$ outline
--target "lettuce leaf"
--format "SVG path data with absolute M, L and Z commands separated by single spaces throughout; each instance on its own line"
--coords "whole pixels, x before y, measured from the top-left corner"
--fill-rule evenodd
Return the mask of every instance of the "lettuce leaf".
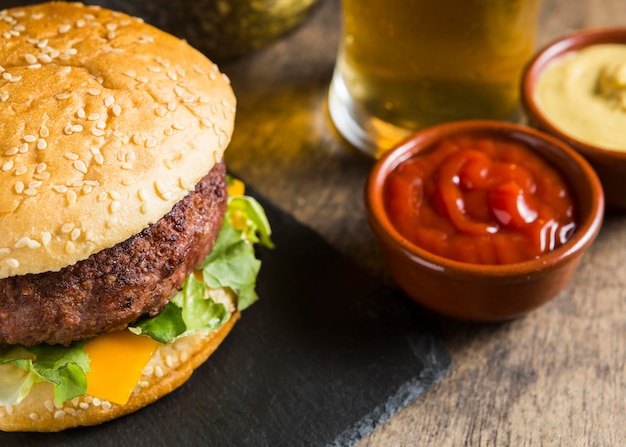
M 44 381 L 52 383 L 54 387 L 55 402 L 60 403 L 85 394 L 87 386 L 86 373 L 90 370 L 89 366 L 90 360 L 83 348 L 85 342 L 76 342 L 69 347 L 42 345 L 32 347 L 16 346 L 0 349 L 0 365 L 4 365 L 3 372 L 7 374 L 3 377 L 0 395 L 8 401 L 0 402 L 5 405 L 21 401 L 28 393 L 34 384 Z M 5 367 L 10 365 L 19 368 L 21 371 Z M 9 380 L 9 374 L 13 380 Z
M 219 289 L 229 290 L 237 296 L 237 308 L 242 311 L 258 299 L 255 289 L 256 279 L 262 263 L 255 257 L 254 242 L 273 249 L 271 238 L 271 229 L 263 208 L 256 200 L 248 196 L 230 197 L 224 222 L 213 249 L 201 266 L 202 282 L 191 275 L 185 280 L 182 290 L 176 294 L 161 313 L 154 317 L 139 320 L 129 329 L 135 333 L 147 335 L 163 343 L 167 343 L 191 331 L 209 332 L 217 329 L 231 317 L 224 305 L 213 300 L 209 291 Z
M 272 249 L 271 229 L 263 208 L 256 200 L 248 196 L 230 197 L 224 222 L 213 250 L 201 266 L 201 281 L 192 274 L 184 281 L 182 290 L 177 293 L 158 316 L 138 320 L 129 330 L 137 334 L 145 334 L 162 343 L 167 343 L 182 335 L 195 331 L 209 332 L 218 328 L 231 317 L 225 306 L 212 298 L 212 289 L 223 289 L 237 296 L 237 308 L 241 311 L 258 299 L 254 288 L 261 261 L 256 259 L 253 244 L 260 244 Z M 90 369 L 90 359 L 83 349 L 85 341 L 75 343 L 68 347 L 44 345 L 29 347 L 20 346 L 0 347 L 0 405 L 16 404 L 26 397 L 34 384 L 45 381 L 54 385 L 55 400 L 58 404 L 85 394 L 87 389 L 86 374 Z

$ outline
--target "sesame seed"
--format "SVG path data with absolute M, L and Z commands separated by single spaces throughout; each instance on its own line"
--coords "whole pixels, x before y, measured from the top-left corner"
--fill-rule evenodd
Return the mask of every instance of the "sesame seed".
M 46 400 L 44 403 L 45 408 L 49 411 L 51 412 L 54 411 L 54 405 L 52 401 L 53 400 Z
M 80 408 L 84 410 L 87 410 L 89 408 L 89 404 L 85 402 L 80 402 L 79 405 Z
M 51 233 L 49 232 L 43 232 L 41 235 L 42 244 L 45 246 L 47 246 L 51 241 Z
M 113 115 L 117 117 L 120 116 L 122 110 L 120 106 L 116 104 L 112 106 L 112 111 Z
M 9 254 L 10 254 L 11 250 L 10 248 L 0 248 L 0 256 L 5 256 Z
M 143 202 L 141 206 L 140 207 L 140 212 L 143 214 L 147 214 L 149 211 L 149 207 L 148 202 Z
M 33 196 L 37 194 L 37 193 L 36 189 L 30 188 L 28 188 L 23 191 L 23 193 L 26 195 Z
M 8 171 L 12 169 L 14 165 L 14 161 L 13 160 L 9 160 L 2 165 L 2 171 Z
M 83 126 L 79 124 L 74 124 L 76 125 L 72 125 L 71 128 L 72 132 L 77 133 L 82 131 L 83 130 Z
M 42 162 L 37 165 L 35 171 L 36 173 L 40 173 L 46 170 L 47 168 L 47 164 Z
M 133 143 L 138 144 L 136 145 L 140 145 L 143 143 L 143 139 L 140 134 L 135 133 L 132 138 Z
M 15 269 L 19 267 L 19 261 L 13 258 L 9 258 L 5 260 L 6 265 L 11 268 L 13 268 Z M 9 407 L 11 406 L 7 406 L 5 407 L 8 414 L 10 415 L 12 413 L 9 411 Z M 11 410 L 12 412 L 12 407 Z
M 110 95 L 106 95 L 103 101 L 105 106 L 108 107 L 109 107 L 114 104 L 115 100 L 115 98 L 114 97 Z
M 93 406 L 98 407 L 100 406 L 102 402 L 99 398 L 95 397 L 94 397 L 92 402 Z
M 49 129 L 44 125 L 43 124 L 40 128 L 40 129 L 39 133 L 41 137 L 45 138 L 49 136 Z
M 29 418 L 34 421 L 38 420 L 40 416 L 36 413 L 35 414 L 34 412 L 29 414 Z
M 173 129 L 178 130 L 184 130 L 184 126 L 179 123 L 173 123 L 172 126 Z
M 63 94 L 58 94 L 56 97 L 56 99 L 61 100 L 67 99 L 71 97 L 71 95 L 66 93 L 61 93 Z
M 79 158 L 80 157 L 76 154 L 72 153 L 67 153 L 63 156 L 66 158 L 70 160 L 78 160 Z
M 28 152 L 29 147 L 27 143 L 24 143 L 19 146 L 19 152 L 23 154 L 27 152 Z
M 129 77 L 134 77 L 136 76 L 136 72 L 133 70 L 128 70 L 124 72 L 123 73 L 123 74 Z
M 34 135 L 30 135 L 29 133 L 28 135 L 24 135 L 23 138 L 25 141 L 31 143 L 37 140 L 37 137 Z
M 148 137 L 145 143 L 145 147 L 147 148 L 151 148 L 156 146 L 157 144 L 157 140 L 153 137 Z
M 65 75 L 69 74 L 71 71 L 71 67 L 69 66 L 63 66 L 59 71 L 60 74 Z
M 93 188 L 91 185 L 84 185 L 82 189 L 82 193 L 86 195 L 92 192 Z
M 91 131 L 92 135 L 97 136 L 95 137 L 100 137 L 106 135 L 106 134 L 107 133 L 102 130 L 97 128 L 93 128 Z
M 14 187 L 16 192 L 16 193 L 21 194 L 24 190 L 25 187 L 23 182 L 19 181 L 17 182 L 16 182 Z
M 41 54 L 40 56 L 39 54 L 39 61 L 43 63 L 51 63 L 53 59 L 49 55 L 45 54 Z
M 77 112 L 77 116 L 82 119 L 84 119 L 86 117 L 86 113 L 84 109 L 84 108 L 81 107 Z
M 82 160 L 78 160 L 74 161 L 73 165 L 75 169 L 84 174 L 88 173 L 87 172 L 87 168 L 85 164 Z
M 111 214 L 115 214 L 119 209 L 121 205 L 121 203 L 117 200 L 113 200 L 110 205 L 109 207 L 109 211 Z
M 68 190 L 67 186 L 63 185 L 56 185 L 52 187 L 52 189 L 59 193 L 66 193 Z
M 6 102 L 9 98 L 9 93 L 7 92 L 2 92 L 0 95 L 0 99 L 2 102 Z
M 39 139 L 37 142 L 37 149 L 41 150 L 45 150 L 47 148 L 47 144 L 46 140 L 42 139 Z
M 42 65 L 39 63 L 34 63 L 36 64 L 31 64 L 27 66 L 27 68 L 32 69 L 36 69 L 41 68 Z
M 187 361 L 189 357 L 189 355 L 187 351 L 182 351 L 180 355 L 180 359 L 183 363 Z
M 14 248 L 23 248 L 28 246 L 28 242 L 30 241 L 30 238 L 26 237 L 22 237 L 14 244 Z
M 27 54 L 24 56 L 27 63 L 29 64 L 33 64 L 37 63 L 37 59 L 34 55 L 30 54 Z
M 70 240 L 74 241 L 78 239 L 79 238 L 81 234 L 81 230 L 77 228 L 75 228 L 71 231 L 70 236 Z
M 61 410 L 57 410 L 54 414 L 54 418 L 57 419 L 63 418 L 66 415 L 65 411 Z
M 90 121 L 96 121 L 100 119 L 100 114 L 96 113 L 92 113 L 86 118 Z
M 76 203 L 77 196 L 76 194 L 73 190 L 69 189 L 67 190 L 66 196 L 67 200 L 70 205 Z
M 27 168 L 24 166 L 20 166 L 15 169 L 15 175 L 18 176 L 19 176 L 26 173 L 27 172 Z
M 87 93 L 93 96 L 97 96 L 101 94 L 101 90 L 96 88 L 92 88 L 87 90 Z
M 103 155 L 99 152 L 94 154 L 94 159 L 98 165 L 103 165 L 104 163 L 104 159 Z
M 69 222 L 62 225 L 61 230 L 62 233 L 67 234 L 71 232 L 75 227 L 75 224 L 70 222 Z
M 42 184 L 42 182 L 37 180 L 36 180 L 29 182 L 28 187 L 31 188 L 35 188 L 33 189 L 39 188 Z
M 78 19 L 75 26 L 78 28 L 80 28 L 84 27 L 86 23 L 84 19 Z
M 67 241 L 65 245 L 65 249 L 66 253 L 70 254 L 75 252 L 75 246 L 72 241 Z
M 157 194 L 160 198 L 167 201 L 167 200 L 171 200 L 173 197 L 173 193 L 165 188 L 159 181 L 155 181 L 157 182 L 154 182 L 154 187 Z
M 5 152 L 5 155 L 9 156 L 17 154 L 19 150 L 18 147 L 15 147 L 11 148 Z
M 52 175 L 48 172 L 41 172 L 43 173 L 36 174 L 35 173 L 34 178 L 41 180 L 45 180 L 50 178 L 51 176 Z
M 64 24 L 60 26 L 58 30 L 59 33 L 64 34 L 71 30 L 71 25 L 67 24 Z

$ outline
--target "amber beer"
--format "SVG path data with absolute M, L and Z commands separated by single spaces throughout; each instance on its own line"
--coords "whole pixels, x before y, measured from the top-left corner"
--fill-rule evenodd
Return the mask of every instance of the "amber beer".
M 505 119 L 513 117 L 518 107 L 519 82 L 522 68 L 533 53 L 539 0 L 343 0 L 343 29 L 337 63 L 329 95 L 329 106 L 332 118 L 338 129 L 351 143 L 371 153 L 383 151 L 410 132 L 441 122 L 470 118 Z

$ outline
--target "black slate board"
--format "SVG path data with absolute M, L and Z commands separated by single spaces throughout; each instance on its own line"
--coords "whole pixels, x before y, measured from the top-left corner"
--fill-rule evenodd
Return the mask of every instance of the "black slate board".
M 255 446 L 351 446 L 409 403 L 446 374 L 450 364 L 448 353 L 436 333 L 408 302 L 367 275 L 335 250 L 317 234 L 271 204 L 261 199 L 273 226 L 275 250 L 258 250 L 263 263 L 258 285 L 260 300 L 247 310 L 217 352 L 178 390 L 139 412 L 96 427 L 74 429 L 54 434 L 0 433 L 0 446 L 131 446 Z

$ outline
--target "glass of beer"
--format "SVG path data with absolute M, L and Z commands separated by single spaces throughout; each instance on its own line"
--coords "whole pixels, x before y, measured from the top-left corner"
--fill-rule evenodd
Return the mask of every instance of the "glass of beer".
M 519 110 L 519 84 L 523 67 L 534 51 L 537 18 L 540 0 L 342 0 L 342 35 L 335 69 L 329 92 L 329 109 L 332 121 L 339 132 L 349 143 L 376 157 L 415 131 L 438 123 L 464 119 L 493 119 L 514 120 Z

